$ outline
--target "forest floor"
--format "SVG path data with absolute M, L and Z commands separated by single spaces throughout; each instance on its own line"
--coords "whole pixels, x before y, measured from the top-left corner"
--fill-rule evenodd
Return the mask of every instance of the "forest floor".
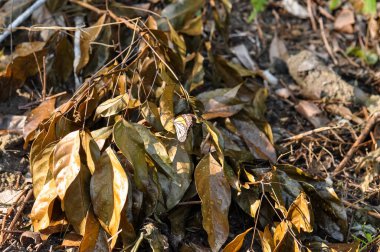
M 313 98 L 307 95 L 308 87 L 299 85 L 290 74 L 286 59 L 304 50 L 312 51 L 320 61 L 344 81 L 372 95 L 380 95 L 380 78 L 379 63 L 368 64 L 368 59 L 360 56 L 347 54 L 347 48 L 353 45 L 362 48 L 373 46 L 374 55 L 378 48 L 379 35 L 371 37 L 366 28 L 368 21 L 356 12 L 348 3 L 336 11 L 328 13 L 321 3 L 313 5 L 314 17 L 301 18 L 286 11 L 280 1 L 271 1 L 265 10 L 251 22 L 247 21 L 252 9 L 250 1 L 236 1 L 232 5 L 228 41 L 220 35 L 213 43 L 214 49 L 228 61 L 240 64 L 247 68 L 267 70 L 271 73 L 266 81 L 259 77 L 245 79 L 245 84 L 253 89 L 266 88 L 267 94 L 264 111 L 266 120 L 270 125 L 273 137 L 273 143 L 278 155 L 276 164 L 297 166 L 315 178 L 322 179 L 335 190 L 347 212 L 348 227 L 344 239 L 346 244 L 358 243 L 364 251 L 376 251 L 380 246 L 380 189 L 378 144 L 380 143 L 380 124 L 373 123 L 366 133 L 364 128 L 372 119 L 369 107 L 353 100 L 344 101 L 325 97 Z M 31 222 L 29 215 L 34 202 L 33 196 L 27 194 L 32 186 L 32 176 L 30 171 L 29 158 L 30 145 L 23 149 L 24 141 L 22 131 L 27 113 L 37 104 L 30 104 L 37 99 L 29 91 L 36 89 L 35 78 L 29 81 L 6 101 L 0 103 L 0 194 L 0 215 L 2 216 L 1 239 L 3 251 L 37 251 L 65 250 L 71 245 L 61 246 L 64 235 L 60 234 L 53 235 L 40 246 L 41 238 L 34 233 L 24 230 L 30 230 Z M 230 206 L 230 232 L 228 242 L 251 226 L 253 220 L 234 203 Z M 205 231 L 187 233 L 182 243 L 191 245 L 181 251 L 207 250 L 207 238 Z M 355 19 L 343 25 L 336 23 L 339 14 L 345 7 Z M 346 251 L 338 239 L 332 239 L 330 233 L 324 237 L 336 251 Z M 196 230 L 200 227 L 199 216 L 190 217 L 192 225 L 186 228 Z M 74 82 L 67 82 L 65 86 L 60 87 L 58 91 L 72 93 Z M 206 82 L 204 87 L 195 91 L 194 95 L 210 90 L 210 84 Z M 268 167 L 268 162 L 264 160 L 255 162 L 254 167 Z M 342 161 L 346 162 L 343 169 L 338 171 L 336 169 Z M 349 154 L 349 150 L 354 144 L 358 144 L 353 153 Z M 170 237 L 170 232 L 162 228 L 161 233 Z M 250 246 L 252 236 L 244 245 L 247 250 Z M 211 69 L 210 62 L 205 62 L 206 68 Z M 13 218 L 17 218 L 17 223 L 11 223 Z M 326 207 L 322 203 L 316 209 Z M 200 206 L 194 206 L 199 213 Z M 349 155 L 347 162 L 342 160 Z

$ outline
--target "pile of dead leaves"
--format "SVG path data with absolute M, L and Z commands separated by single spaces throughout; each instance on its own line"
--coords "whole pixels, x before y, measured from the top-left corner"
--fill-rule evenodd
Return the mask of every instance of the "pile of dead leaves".
M 80 244 L 80 251 L 107 251 L 114 248 L 123 248 L 133 251 L 148 245 L 154 251 L 176 250 L 191 251 L 198 250 L 204 246 L 185 239 L 192 230 L 187 228 L 189 219 L 201 219 L 211 251 L 237 251 L 242 247 L 246 236 L 264 251 L 316 251 L 335 246 L 327 241 L 346 242 L 348 225 L 345 209 L 331 186 L 322 179 L 308 174 L 302 169 L 288 165 L 276 165 L 277 156 L 270 125 L 265 119 L 265 102 L 268 95 L 268 89 L 245 83 L 246 79 L 255 76 L 266 79 L 267 75 L 259 69 L 247 69 L 216 54 L 213 45 L 213 37 L 227 35 L 227 23 L 231 6 L 228 1 L 178 1 L 164 7 L 160 14 L 151 13 L 146 7 L 132 8 L 112 0 L 107 11 L 100 6 L 73 0 L 56 8 L 69 8 L 75 13 L 86 12 L 92 26 L 81 29 L 79 57 L 74 57 L 74 40 L 65 34 L 71 30 L 53 33 L 45 42 L 35 42 L 20 46 L 16 52 L 13 64 L 8 66 L 0 81 L 0 88 L 14 82 L 13 89 L 20 87 L 26 79 L 37 74 L 39 65 L 47 65 L 43 68 L 47 87 L 54 83 L 64 83 L 74 72 L 78 79 L 83 78 L 83 83 L 69 100 L 57 99 L 60 106 L 55 109 L 55 99 L 47 99 L 31 112 L 24 133 L 27 145 L 31 141 L 30 163 L 35 201 L 30 217 L 35 231 L 41 233 L 44 240 L 56 233 L 65 232 L 63 244 L 69 246 Z M 235 238 L 230 237 L 230 210 L 236 204 L 251 218 L 250 227 Z M 222 83 L 216 88 L 210 85 L 211 81 Z M 26 60 L 31 66 L 25 67 Z

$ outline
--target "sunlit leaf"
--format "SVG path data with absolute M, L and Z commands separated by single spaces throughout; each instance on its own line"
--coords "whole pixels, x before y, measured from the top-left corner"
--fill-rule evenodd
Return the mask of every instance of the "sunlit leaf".
M 37 155 L 36 160 L 32 165 L 31 163 L 31 169 L 33 185 L 33 189 L 35 198 L 39 195 L 46 182 L 50 180 L 52 177 L 52 167 L 50 166 L 52 155 L 55 146 L 54 142 L 53 144 L 48 145 L 44 150 Z
M 54 111 L 55 105 L 55 99 L 50 99 L 43 102 L 37 107 L 31 111 L 26 120 L 23 132 L 24 139 L 26 144 L 34 137 L 35 131 L 42 122 L 50 117 L 51 113 Z
M 59 141 L 55 147 L 53 154 L 53 174 L 57 188 L 57 193 L 61 200 L 63 200 L 65 196 L 66 192 L 68 188 L 78 175 L 81 169 L 80 150 L 81 146 L 80 135 L 80 131 L 74 131 L 69 134 Z
M 292 222 L 294 227 L 295 226 L 299 233 L 302 229 L 305 232 L 312 232 L 313 230 L 313 214 L 310 203 L 306 198 L 306 194 L 302 192 L 296 199 L 292 204 L 288 210 L 287 219 Z
M 86 217 L 86 223 L 85 230 L 81 244 L 79 248 L 79 252 L 102 252 L 111 251 L 108 245 L 107 239 L 106 235 L 99 222 L 94 215 L 91 210 L 88 213 Z
M 218 251 L 222 246 L 228 237 L 229 230 L 228 213 L 231 200 L 231 194 L 230 187 L 224 175 L 222 166 L 215 160 L 211 154 L 207 154 L 198 164 L 194 174 L 197 191 L 202 202 L 202 213 L 203 221 L 202 219 L 203 226 L 208 235 L 208 241 L 213 251 Z
M 223 250 L 223 252 L 236 252 L 240 251 L 241 248 L 243 244 L 246 234 L 252 230 L 252 228 L 250 228 L 248 229 L 242 233 L 238 235 L 228 244 L 226 246 Z
M 51 220 L 54 201 L 57 197 L 55 180 L 51 180 L 45 184 L 42 188 L 35 201 L 31 213 L 31 217 L 35 231 L 39 231 L 39 230 L 47 228 L 50 224 L 50 220 Z
M 113 238 L 111 245 L 111 249 L 115 245 L 119 228 L 121 213 L 127 199 L 128 189 L 128 179 L 124 170 L 112 149 L 110 147 L 102 154 L 99 167 L 95 172 L 91 179 L 91 197 L 95 213 L 98 217 L 103 227 Z
M 174 134 L 174 124 L 173 126 L 174 120 L 174 107 L 173 109 L 174 103 L 173 99 L 174 91 L 174 84 L 170 83 L 166 83 L 163 93 L 160 99 L 160 116 L 161 122 L 166 131 L 173 132 Z
M 117 96 L 117 97 L 107 100 L 104 102 L 98 105 L 96 109 L 96 115 L 98 115 L 102 117 L 106 117 L 118 114 L 120 112 L 128 108 L 135 108 L 141 105 L 139 101 L 140 100 L 129 99 L 129 94 L 125 93 L 127 94 Z

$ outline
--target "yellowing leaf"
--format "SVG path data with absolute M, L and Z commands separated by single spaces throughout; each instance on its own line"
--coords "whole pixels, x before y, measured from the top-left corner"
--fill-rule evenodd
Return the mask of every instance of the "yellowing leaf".
M 81 235 L 84 235 L 85 231 L 86 217 L 91 205 L 90 194 L 90 182 L 91 174 L 88 168 L 82 164 L 80 167 L 80 171 L 75 179 L 68 188 L 64 197 L 62 206 L 68 221 L 73 227 L 76 232 Z
M 123 154 L 128 160 L 132 165 L 134 169 L 134 178 L 137 188 L 145 192 L 149 184 L 149 178 L 147 165 L 145 159 L 145 150 L 144 143 L 139 134 L 132 124 L 124 120 L 121 120 L 114 125 L 114 140 L 116 144 Z
M 243 244 L 245 237 L 246 236 L 248 232 L 252 230 L 252 228 L 250 228 L 248 229 L 242 233 L 238 235 L 228 244 L 226 246 L 223 250 L 223 252 L 236 252 L 240 251 L 241 248 Z
M 310 203 L 308 201 L 305 193 L 303 192 L 302 192 L 291 205 L 288 211 L 287 219 L 292 222 L 298 231 L 299 232 L 302 230 L 306 232 L 312 232 L 313 230 L 313 214 Z
M 228 237 L 229 232 L 228 213 L 231 200 L 231 194 L 230 187 L 226 178 L 225 178 L 222 166 L 215 160 L 211 154 L 207 154 L 198 164 L 194 174 L 197 191 L 202 202 L 202 218 L 203 216 L 202 224 L 208 235 L 208 241 L 213 252 L 214 251 L 218 251 L 222 246 Z

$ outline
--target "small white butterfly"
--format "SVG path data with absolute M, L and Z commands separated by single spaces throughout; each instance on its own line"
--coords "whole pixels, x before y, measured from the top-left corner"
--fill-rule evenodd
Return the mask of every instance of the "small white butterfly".
M 177 137 L 180 142 L 185 142 L 186 139 L 188 134 L 188 130 L 189 130 L 193 123 L 193 118 L 195 118 L 196 117 L 192 114 L 183 114 L 175 118 L 174 122 L 174 126 L 176 130 Z

